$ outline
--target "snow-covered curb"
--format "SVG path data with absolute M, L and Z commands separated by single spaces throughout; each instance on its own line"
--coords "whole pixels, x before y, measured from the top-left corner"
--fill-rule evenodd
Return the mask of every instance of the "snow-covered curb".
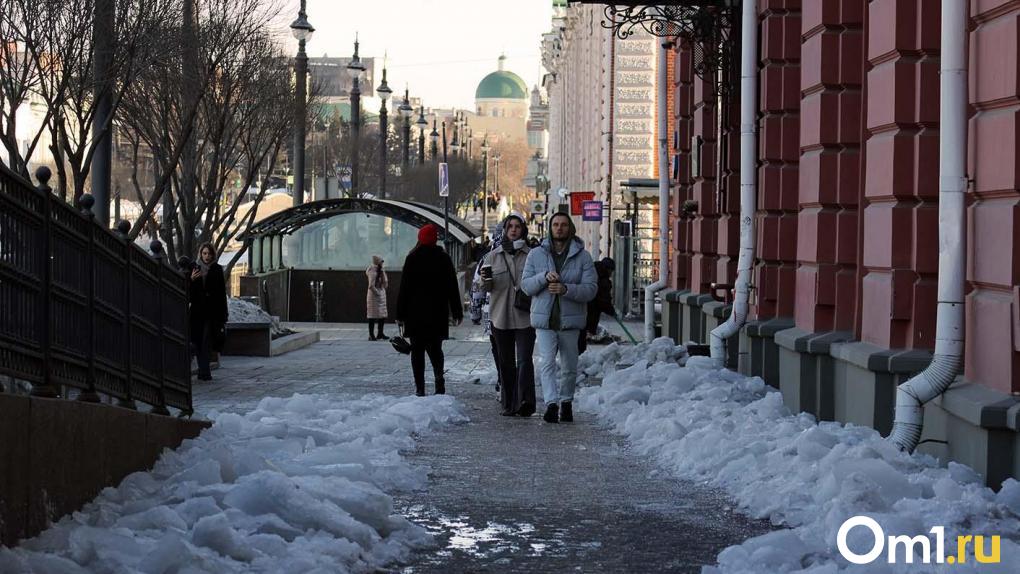
M 887 535 L 927 535 L 932 526 L 945 526 L 947 556 L 956 553 L 956 534 L 1002 536 L 1000 564 L 975 564 L 973 557 L 952 567 L 953 572 L 1020 573 L 1020 483 L 1010 478 L 997 494 L 985 486 L 971 468 L 953 463 L 941 468 L 931 456 L 903 454 L 871 428 L 816 421 L 810 414 L 790 414 L 780 393 L 766 386 L 761 379 L 714 368 L 706 357 L 685 358 L 679 347 L 675 352 L 683 367 L 674 358 L 649 364 L 647 358 L 663 354 L 656 346 L 672 345 L 668 339 L 658 339 L 649 346 L 641 345 L 623 358 L 621 350 L 590 351 L 582 357 L 588 376 L 603 376 L 602 386 L 581 388 L 575 401 L 579 409 L 593 413 L 631 441 L 638 451 L 651 456 L 679 477 L 711 484 L 729 492 L 744 513 L 787 527 L 723 550 L 717 566 L 704 568 L 706 573 L 855 572 L 928 572 L 945 566 L 901 563 L 889 566 L 883 558 L 867 566 L 855 566 L 840 556 L 835 542 L 841 523 L 855 515 L 868 515 L 882 525 Z M 871 535 L 865 528 L 852 529 L 848 546 L 861 554 L 871 548 Z M 634 366 L 616 371 L 609 351 Z
M 193 573 L 288 572 L 369 572 L 407 556 L 411 550 L 433 543 L 425 530 L 394 513 L 389 492 L 417 489 L 426 485 L 426 470 L 409 466 L 398 451 L 413 447 L 413 436 L 438 426 L 466 421 L 461 405 L 450 396 L 392 397 L 373 395 L 350 401 L 315 395 L 295 395 L 290 398 L 265 398 L 247 415 L 212 413 L 213 426 L 175 451 L 166 450 L 152 471 L 130 474 L 118 487 L 104 489 L 91 504 L 15 549 L 0 549 L 0 572 L 70 574 L 93 572 Z

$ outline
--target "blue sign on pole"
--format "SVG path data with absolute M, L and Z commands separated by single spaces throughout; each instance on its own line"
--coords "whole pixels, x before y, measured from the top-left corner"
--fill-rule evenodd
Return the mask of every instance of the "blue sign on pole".
M 439 193 L 440 197 L 449 197 L 449 178 L 448 163 L 442 162 L 438 164 L 439 166 Z
M 586 221 L 601 222 L 603 219 L 603 201 L 590 200 L 582 202 L 582 221 Z

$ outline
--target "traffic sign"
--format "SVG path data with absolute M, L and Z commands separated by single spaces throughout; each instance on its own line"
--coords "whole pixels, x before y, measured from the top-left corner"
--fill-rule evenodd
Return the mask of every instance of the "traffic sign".
M 449 175 L 448 164 L 444 162 L 438 163 L 439 169 L 438 173 L 439 181 L 439 197 L 449 197 Z
M 530 200 L 530 213 L 534 215 L 535 214 L 545 214 L 545 200 Z

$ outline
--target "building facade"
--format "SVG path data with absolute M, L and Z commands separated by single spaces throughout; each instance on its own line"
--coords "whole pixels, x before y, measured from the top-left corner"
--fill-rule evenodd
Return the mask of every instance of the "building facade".
M 657 120 L 656 85 L 658 39 L 641 32 L 622 40 L 598 23 L 603 19 L 603 5 L 554 3 L 552 30 L 544 36 L 542 44 L 543 63 L 548 73 L 544 81 L 549 103 L 548 177 L 550 210 L 567 203 L 569 195 L 575 193 L 594 193 L 594 198 L 603 202 L 605 217 L 601 223 L 578 222 L 579 231 L 595 256 L 611 254 L 612 221 L 624 213 L 626 197 L 620 196 L 621 183 L 628 179 L 657 177 L 655 146 Z
M 847 0 L 839 1 L 760 0 L 759 9 L 756 257 L 751 296 L 751 319 L 738 341 L 748 360 L 734 366 L 781 389 L 787 406 L 825 419 L 867 425 L 887 434 L 892 427 L 896 386 L 929 365 L 934 344 L 938 258 L 940 3 L 923 0 Z M 950 390 L 926 406 L 921 451 L 974 466 L 993 485 L 1020 473 L 1020 176 L 1017 166 L 1020 131 L 1020 71 L 1016 48 L 1020 31 L 1020 6 L 1007 1 L 970 1 L 969 62 L 969 179 L 965 370 Z M 734 284 L 738 234 L 734 216 L 739 212 L 737 144 L 738 114 L 717 102 L 712 85 L 693 71 L 695 47 L 682 41 L 672 53 L 679 167 L 671 204 L 671 291 L 663 299 L 663 331 L 678 340 L 707 343 L 707 334 L 729 314 L 724 288 L 713 293 L 713 284 Z

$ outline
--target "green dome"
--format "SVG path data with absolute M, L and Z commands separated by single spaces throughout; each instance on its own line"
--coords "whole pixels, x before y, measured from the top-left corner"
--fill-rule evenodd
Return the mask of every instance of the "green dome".
M 528 97 L 526 85 L 520 77 L 511 72 L 501 70 L 488 74 L 479 84 L 476 90 L 475 99 L 514 99 L 527 100 Z

